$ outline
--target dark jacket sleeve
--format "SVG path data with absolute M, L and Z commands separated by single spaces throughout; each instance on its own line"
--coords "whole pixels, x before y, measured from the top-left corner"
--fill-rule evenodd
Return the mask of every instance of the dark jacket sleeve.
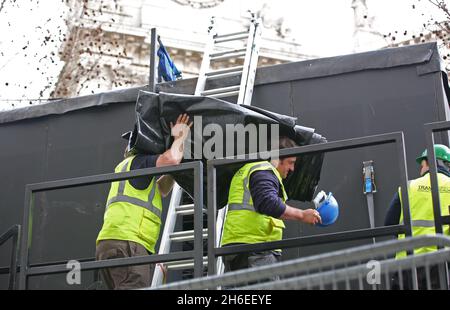
M 131 170 L 134 170 L 150 168 L 156 167 L 156 162 L 159 156 L 157 155 L 147 155 L 139 154 L 134 158 L 132 163 L 131 166 Z M 145 177 L 144 177 L 133 179 L 129 181 L 130 183 L 135 189 L 142 190 L 146 189 L 150 184 L 153 177 L 147 176 Z
M 272 171 L 256 171 L 251 175 L 249 187 L 255 209 L 259 213 L 270 216 L 275 218 L 279 218 L 286 210 L 286 206 L 280 197 L 280 187 L 279 180 Z
M 399 196 L 397 192 L 394 196 L 391 202 L 388 210 L 386 215 L 384 225 L 387 226 L 398 225 L 400 221 L 401 209 L 401 204 Z

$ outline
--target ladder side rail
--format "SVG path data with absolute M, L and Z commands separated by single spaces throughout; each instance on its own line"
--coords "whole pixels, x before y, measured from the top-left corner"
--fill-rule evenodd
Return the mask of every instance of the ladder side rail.
M 242 105 L 251 105 L 251 101 L 252 97 L 257 65 L 258 65 L 258 61 L 261 39 L 261 22 L 258 18 L 258 20 L 252 22 L 250 28 L 250 32 L 248 41 L 247 46 L 246 56 L 242 75 L 240 88 L 241 90 L 240 94 L 238 98 L 237 104 Z
M 214 19 L 211 19 L 211 24 L 208 36 L 208 40 L 206 44 L 202 62 L 200 70 L 194 95 L 199 96 L 205 89 L 207 78 L 206 73 L 210 71 L 211 54 L 214 49 L 214 45 L 215 37 L 217 34 L 214 25 Z
M 216 227 L 216 248 L 220 247 L 222 235 L 225 219 L 227 214 L 228 206 L 225 206 L 225 207 L 219 210 L 217 218 Z M 220 275 L 224 273 L 225 266 L 224 265 L 222 256 L 221 256 L 217 258 L 217 265 L 216 270 L 218 275 Z
M 175 229 L 176 221 L 176 207 L 181 203 L 182 189 L 176 182 L 172 191 L 172 194 L 166 218 L 164 225 L 164 229 L 161 238 L 158 254 L 166 254 L 170 253 L 171 242 L 170 235 Z M 157 264 L 154 269 L 154 272 L 152 282 L 152 287 L 154 287 L 163 284 L 165 276 L 164 268 L 166 268 L 161 264 Z

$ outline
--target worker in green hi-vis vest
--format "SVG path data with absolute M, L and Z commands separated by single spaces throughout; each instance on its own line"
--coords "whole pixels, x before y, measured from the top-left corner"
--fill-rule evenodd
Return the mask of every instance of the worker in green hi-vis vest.
M 420 167 L 420 177 L 408 182 L 408 193 L 412 225 L 412 236 L 434 235 L 435 233 L 433 204 L 431 190 L 431 184 L 427 151 L 426 149 L 416 160 Z M 447 146 L 437 143 L 434 147 L 437 162 L 439 192 L 440 196 L 441 212 L 442 216 L 449 215 L 450 197 L 450 150 Z M 403 222 L 403 215 L 401 193 L 401 189 L 399 188 L 392 201 L 385 218 L 385 226 L 396 225 Z M 431 283 L 429 283 L 432 289 L 439 288 L 439 278 L 437 266 L 432 266 L 429 271 L 430 279 Z M 417 272 L 419 289 L 427 289 L 427 277 L 425 267 L 420 267 Z M 412 289 L 412 280 L 410 271 L 405 271 L 402 273 L 403 287 L 407 289 Z M 436 247 L 422 247 L 414 250 L 414 254 L 424 254 L 436 251 Z M 399 278 L 399 274 L 394 274 L 392 287 L 395 289 L 400 287 Z M 406 252 L 398 252 L 395 259 L 401 259 L 406 257 Z M 443 225 L 444 235 L 449 235 L 449 225 Z M 398 239 L 404 239 L 405 235 L 398 235 Z
M 174 180 L 169 175 L 158 178 L 150 176 L 112 183 L 107 201 L 103 226 L 97 238 L 96 259 L 102 260 L 150 255 L 155 253 L 155 245 L 158 240 L 160 233 L 162 206 L 161 198 L 167 196 L 173 188 Z M 184 151 L 184 144 L 192 125 L 189 121 L 189 116 L 185 114 L 178 117 L 175 126 L 171 122 L 172 134 L 175 138 L 171 148 L 161 155 L 134 154 L 130 149 L 129 144 L 125 152 L 123 161 L 117 165 L 115 172 L 120 173 L 140 169 L 176 165 L 181 162 Z M 102 269 L 101 274 L 106 285 L 110 289 L 131 289 L 149 287 L 154 265 L 140 265 Z M 130 133 L 123 136 L 131 141 Z
M 221 245 L 225 246 L 261 243 L 281 240 L 285 226 L 283 220 L 294 220 L 314 225 L 322 221 L 319 212 L 314 209 L 302 210 L 286 205 L 287 195 L 282 182 L 295 167 L 296 157 L 289 157 L 276 160 L 255 162 L 244 165 L 233 177 L 229 191 L 227 216 L 225 220 Z M 280 261 L 281 250 L 246 253 L 224 256 L 225 272 L 276 263 Z M 286 137 L 280 137 L 279 144 L 280 149 L 296 147 L 295 142 Z

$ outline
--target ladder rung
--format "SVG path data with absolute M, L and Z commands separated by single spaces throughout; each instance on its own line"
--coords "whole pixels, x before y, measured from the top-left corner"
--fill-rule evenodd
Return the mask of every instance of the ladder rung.
M 237 49 L 231 50 L 220 52 L 214 53 L 210 55 L 211 58 L 215 58 L 221 56 L 222 56 L 233 53 L 239 53 L 246 52 L 246 48 L 242 48 L 244 49 Z
M 214 89 L 205 91 L 200 94 L 203 96 L 209 96 L 223 93 L 230 92 L 239 91 L 240 87 L 240 85 L 238 86 L 233 86 L 221 88 Z
M 234 92 L 229 92 L 217 94 L 209 96 L 209 97 L 216 98 L 224 98 L 231 97 L 239 95 L 240 92 L 238 91 L 232 91 Z
M 189 211 L 193 211 L 194 209 L 194 204 L 189 204 L 187 205 L 182 205 L 178 207 L 175 208 L 176 213 L 178 214 L 180 212 Z
M 194 230 L 189 230 L 191 231 L 185 231 L 173 233 L 170 236 L 171 241 L 182 242 L 186 241 L 190 241 L 194 240 Z M 208 229 L 203 229 L 203 238 L 207 238 Z
M 229 77 L 238 76 L 242 74 L 242 71 L 237 71 L 235 72 L 230 72 L 217 75 L 209 76 L 207 76 L 207 80 L 215 80 Z
M 217 44 L 226 42 L 242 40 L 243 39 L 248 39 L 248 34 L 244 34 L 246 35 L 229 36 L 229 37 L 215 39 L 214 42 Z
M 233 67 L 217 70 L 211 71 L 206 73 L 207 78 L 208 77 L 212 76 L 219 75 L 232 72 L 238 72 L 243 71 L 244 66 L 236 66 L 238 67 Z
M 242 32 L 231 33 L 227 34 L 217 35 L 213 38 L 215 39 L 219 39 L 226 38 L 233 36 L 235 36 L 244 35 L 244 34 L 248 36 L 249 32 L 250 31 L 240 31 Z
M 214 57 L 211 57 L 211 61 L 215 61 L 227 59 L 234 58 L 238 58 L 246 56 L 246 52 L 236 52 L 234 53 L 230 53 L 226 55 Z
M 168 268 L 166 269 L 173 270 L 178 270 L 192 268 L 194 267 L 194 260 L 192 259 L 188 259 L 190 260 L 178 261 L 164 263 L 164 266 Z M 208 263 L 207 261 L 207 257 L 203 257 L 203 266 L 206 267 Z
M 190 204 L 188 205 L 183 205 L 176 208 L 175 209 L 176 214 L 179 215 L 192 215 L 195 213 L 194 204 Z M 203 209 L 202 212 L 205 213 L 208 211 L 205 209 Z

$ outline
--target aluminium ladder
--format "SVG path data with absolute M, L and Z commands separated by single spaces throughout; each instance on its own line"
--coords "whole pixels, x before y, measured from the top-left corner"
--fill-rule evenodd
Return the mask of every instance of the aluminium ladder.
M 249 30 L 241 32 L 219 35 L 215 30 L 215 21 L 214 16 L 211 20 L 211 25 L 208 32 L 209 34 L 194 95 L 201 96 L 207 96 L 217 98 L 224 98 L 238 96 L 237 104 L 244 105 L 251 105 L 254 84 L 259 55 L 262 23 L 252 13 L 252 17 Z M 194 231 L 188 231 L 174 232 L 178 216 L 194 215 L 194 204 L 181 205 L 183 190 L 178 184 L 175 184 L 173 190 L 165 223 L 158 254 L 169 254 L 172 242 L 194 241 Z M 192 268 L 194 264 L 192 259 L 189 260 L 159 264 L 155 267 L 152 283 L 152 288 L 163 284 L 167 270 L 178 270 Z M 207 81 L 220 79 L 242 75 L 240 85 L 230 86 L 214 89 L 205 90 Z M 243 66 L 234 67 L 217 70 L 211 70 L 211 62 L 244 57 Z M 247 44 L 244 48 L 225 51 L 215 52 L 216 45 L 221 43 L 246 40 Z M 225 217 L 227 208 L 222 208 L 219 212 L 217 220 L 216 238 L 217 242 L 216 246 L 219 246 Z M 223 265 L 220 257 L 217 264 L 217 269 L 219 274 L 223 273 Z M 207 239 L 207 229 L 203 229 L 203 239 Z M 207 257 L 204 257 L 203 264 L 207 267 Z M 207 211 L 203 209 L 203 215 Z

